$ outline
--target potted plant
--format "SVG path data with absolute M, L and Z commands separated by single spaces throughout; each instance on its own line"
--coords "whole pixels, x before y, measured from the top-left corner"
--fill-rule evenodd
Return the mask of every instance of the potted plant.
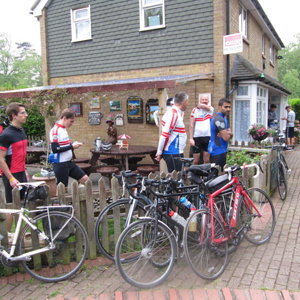
M 273 136 L 276 133 L 274 129 L 269 128 L 267 129 L 264 125 L 260 124 L 254 124 L 249 128 L 248 132 L 251 136 L 253 140 L 261 142 L 261 141 L 265 139 L 269 136 Z

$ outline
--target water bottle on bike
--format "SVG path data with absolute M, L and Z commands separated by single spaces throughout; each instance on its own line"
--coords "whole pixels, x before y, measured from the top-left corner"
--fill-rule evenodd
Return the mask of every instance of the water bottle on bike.
M 193 208 L 195 208 L 195 206 L 184 196 L 180 198 L 179 203 L 185 207 L 191 210 Z
M 186 220 L 176 212 L 175 213 L 172 209 L 169 213 L 169 215 L 171 218 L 172 219 L 176 222 L 183 226 L 184 228 L 186 224 Z

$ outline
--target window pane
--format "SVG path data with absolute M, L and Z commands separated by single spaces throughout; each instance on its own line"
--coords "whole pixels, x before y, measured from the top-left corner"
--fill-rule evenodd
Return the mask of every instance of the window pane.
M 83 22 L 78 22 L 75 24 L 76 28 L 76 37 L 78 40 L 90 38 L 90 25 L 89 21 L 81 21 Z
M 75 13 L 75 20 L 81 19 L 88 18 L 88 10 L 86 9 L 79 9 L 81 10 L 76 10 Z
M 158 8 L 156 8 L 146 9 L 144 14 L 145 18 L 145 27 L 148 27 L 162 25 L 163 23 L 162 8 L 160 7 Z
M 240 142 L 243 141 L 248 141 L 249 139 L 248 134 L 248 130 L 250 126 L 250 101 L 246 100 L 235 100 L 235 131 L 234 136 L 236 140 Z
M 163 2 L 161 1 L 163 0 L 144 0 L 144 5 L 158 4 Z
M 239 86 L 237 91 L 237 95 L 240 96 L 247 96 L 248 94 L 248 86 Z

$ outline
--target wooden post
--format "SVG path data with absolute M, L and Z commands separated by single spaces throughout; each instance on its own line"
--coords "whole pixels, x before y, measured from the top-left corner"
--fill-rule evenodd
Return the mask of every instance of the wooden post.
M 86 215 L 87 223 L 86 227 L 89 241 L 89 258 L 94 259 L 96 258 L 96 245 L 94 235 L 94 210 L 93 199 L 92 188 L 92 184 L 91 180 L 89 180 L 85 183 L 86 191 L 86 202 L 85 200 L 86 208 Z

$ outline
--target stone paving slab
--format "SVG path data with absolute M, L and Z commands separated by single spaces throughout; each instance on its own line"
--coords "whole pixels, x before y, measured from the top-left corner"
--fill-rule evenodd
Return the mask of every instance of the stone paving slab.
M 299 233 L 300 219 L 300 148 L 286 154 L 288 163 L 293 168 L 289 180 L 289 192 L 286 200 L 282 202 L 276 192 L 272 199 L 276 212 L 276 224 L 274 233 L 270 241 L 264 245 L 256 246 L 244 240 L 236 251 L 231 255 L 225 271 L 219 278 L 213 281 L 205 281 L 194 274 L 184 259 L 180 259 L 175 265 L 171 275 L 162 285 L 152 290 L 141 290 L 130 285 L 123 280 L 112 263 L 101 257 L 91 261 L 86 261 L 86 269 L 69 280 L 53 284 L 42 283 L 32 278 L 27 274 L 18 273 L 14 275 L 0 278 L 0 299 L 23 299 L 27 300 L 42 299 L 118 299 L 122 300 L 145 299 L 211 299 L 236 300 L 265 299 L 300 300 L 300 237 Z

